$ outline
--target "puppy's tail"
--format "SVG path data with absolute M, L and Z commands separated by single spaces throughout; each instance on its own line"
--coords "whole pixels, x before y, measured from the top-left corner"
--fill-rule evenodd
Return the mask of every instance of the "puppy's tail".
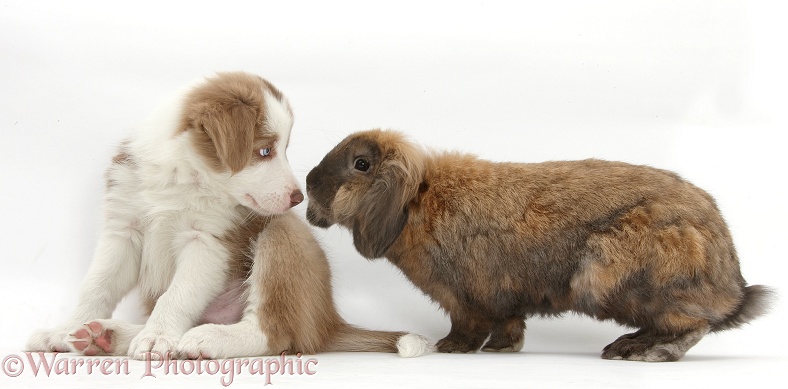
M 429 346 L 427 340 L 422 336 L 410 333 L 400 332 L 378 331 L 368 330 L 345 324 L 334 333 L 334 337 L 330 341 L 325 351 L 332 352 L 396 352 L 402 357 L 416 357 L 424 354 L 429 351 Z
M 738 307 L 728 316 L 721 321 L 712 325 L 711 331 L 715 332 L 733 329 L 741 326 L 768 312 L 773 301 L 776 297 L 776 293 L 771 288 L 761 285 L 752 285 L 744 288 L 744 295 Z

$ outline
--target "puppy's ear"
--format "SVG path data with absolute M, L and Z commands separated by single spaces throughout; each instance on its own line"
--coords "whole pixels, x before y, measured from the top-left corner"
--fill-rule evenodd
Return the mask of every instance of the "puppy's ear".
M 401 233 L 408 221 L 408 204 L 416 195 L 423 178 L 423 155 L 412 145 L 404 142 L 399 144 L 391 151 L 386 153 L 380 166 L 377 171 L 373 184 L 361 199 L 352 229 L 356 248 L 363 256 L 369 259 L 382 257 Z
M 407 209 L 401 200 L 404 189 L 402 180 L 392 171 L 377 179 L 373 186 L 364 197 L 361 212 L 355 220 L 353 227 L 354 244 L 358 252 L 367 259 L 381 258 L 404 229 L 408 218 Z
M 194 144 L 211 167 L 218 171 L 229 169 L 232 173 L 237 173 L 250 163 L 253 157 L 255 131 L 262 123 L 264 97 L 262 88 L 263 80 L 258 77 L 243 73 L 220 73 L 194 88 L 185 98 L 182 129 L 192 131 Z
M 242 170 L 250 162 L 253 153 L 255 128 L 257 123 L 257 110 L 249 105 L 240 103 L 232 105 L 226 105 L 204 110 L 199 119 L 199 124 L 215 146 L 216 153 L 222 165 L 230 169 L 233 174 Z

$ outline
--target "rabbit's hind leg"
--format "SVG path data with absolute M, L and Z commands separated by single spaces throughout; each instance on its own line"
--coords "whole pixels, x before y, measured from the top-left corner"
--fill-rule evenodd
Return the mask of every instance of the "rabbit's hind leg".
M 603 349 L 602 359 L 624 360 L 654 362 L 665 362 L 676 361 L 683 357 L 688 350 L 700 341 L 709 331 L 709 324 L 704 321 L 698 321 L 697 325 L 689 328 L 684 328 L 673 331 L 659 331 L 652 329 L 642 329 L 634 333 L 623 335 Z

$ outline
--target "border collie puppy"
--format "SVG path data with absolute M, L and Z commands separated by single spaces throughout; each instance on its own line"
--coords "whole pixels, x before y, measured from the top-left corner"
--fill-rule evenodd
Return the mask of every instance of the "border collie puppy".
M 131 138 L 122 143 L 106 174 L 105 221 L 91 265 L 80 290 L 78 306 L 70 319 L 55 329 L 34 332 L 27 345 L 28 351 L 74 351 L 89 355 L 128 355 L 136 359 L 164 357 L 168 353 L 187 358 L 221 358 L 302 352 L 308 354 L 326 351 L 364 351 L 395 352 L 408 357 L 421 355 L 428 349 L 423 337 L 401 332 L 370 331 L 350 326 L 339 316 L 333 302 L 328 261 L 305 222 L 288 210 L 304 200 L 285 155 L 294 118 L 288 101 L 278 89 L 260 77 L 244 73 L 222 73 L 194 85 L 161 110 Z M 137 286 L 150 316 L 143 326 L 110 319 L 121 298 Z

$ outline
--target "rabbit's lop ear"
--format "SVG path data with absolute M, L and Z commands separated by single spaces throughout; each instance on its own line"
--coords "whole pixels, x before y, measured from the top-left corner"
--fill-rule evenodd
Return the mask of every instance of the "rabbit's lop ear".
M 362 212 L 356 219 L 353 228 L 354 246 L 366 258 L 370 259 L 382 257 L 390 246 L 401 233 L 407 222 L 407 210 L 400 201 L 402 186 L 393 174 L 388 173 L 385 178 L 378 178 L 374 185 L 363 199 Z
M 374 181 L 369 189 L 361 199 L 352 230 L 356 249 L 366 258 L 370 259 L 382 257 L 404 229 L 408 219 L 407 205 L 415 196 L 422 179 L 423 161 L 419 152 L 409 144 L 400 144 L 398 148 L 384 159 L 378 170 Z

